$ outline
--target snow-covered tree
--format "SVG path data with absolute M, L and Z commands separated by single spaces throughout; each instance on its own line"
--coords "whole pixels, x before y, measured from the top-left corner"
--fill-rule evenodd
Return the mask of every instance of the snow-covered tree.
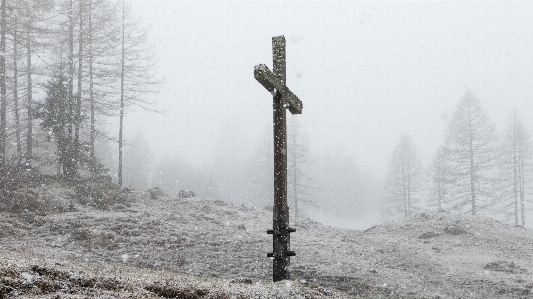
M 497 203 L 498 210 L 502 211 L 507 220 L 513 219 L 515 225 L 519 225 L 519 219 L 521 219 L 521 225 L 525 227 L 525 194 L 525 190 L 530 188 L 530 182 L 532 178 L 533 155 L 533 144 L 529 133 L 521 121 L 518 114 L 515 110 L 510 116 L 507 127 L 501 146 L 499 170 L 500 169 L 501 196 Z
M 400 138 L 396 145 L 391 157 L 389 169 L 385 184 L 385 214 L 390 217 L 401 215 L 406 218 L 410 218 L 413 213 L 418 210 L 418 204 L 421 199 L 422 191 L 422 165 L 420 156 L 417 148 L 410 134 L 403 134 Z
M 0 51 L 3 55 L 0 55 L 0 168 L 4 168 L 6 159 L 7 129 L 7 111 L 6 78 L 6 26 L 6 18 L 7 0 L 2 0 L 0 7 Z
M 452 174 L 452 187 L 449 191 L 451 204 L 453 209 L 470 212 L 476 216 L 478 208 L 484 208 L 489 204 L 492 196 L 494 182 L 494 171 L 496 160 L 496 147 L 498 138 L 495 131 L 495 126 L 482 108 L 480 101 L 471 90 L 467 90 L 459 102 L 447 129 L 445 143 L 447 162 L 450 163 Z

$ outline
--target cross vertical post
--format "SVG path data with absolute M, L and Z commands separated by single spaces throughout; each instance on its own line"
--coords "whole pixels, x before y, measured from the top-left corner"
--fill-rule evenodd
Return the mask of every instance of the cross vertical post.
M 286 65 L 285 36 L 272 37 L 273 61 L 273 72 L 270 71 L 266 65 L 262 64 L 255 66 L 254 72 L 254 76 L 258 82 L 262 84 L 273 96 L 274 151 L 274 196 L 273 219 L 273 228 L 266 232 L 273 235 L 273 252 L 266 255 L 273 258 L 273 281 L 285 280 L 290 278 L 290 257 L 295 255 L 294 251 L 290 251 L 290 233 L 295 232 L 295 228 L 290 228 L 289 223 L 289 208 L 287 200 L 287 151 L 286 128 L 286 108 L 288 108 L 292 114 L 301 114 L 303 106 L 298 97 L 291 92 L 286 85 Z
M 273 280 L 276 281 L 290 279 L 289 265 L 290 267 L 290 257 L 286 255 L 290 248 L 290 234 L 288 233 L 289 223 L 289 209 L 287 199 L 287 157 L 286 118 L 285 99 L 276 89 L 273 96 L 273 112 L 274 134 L 274 195 L 273 218 L 273 251 L 274 255 L 273 264 Z M 273 71 L 275 76 L 285 85 L 286 81 L 285 43 L 285 38 L 283 37 L 275 37 L 272 39 L 273 55 Z

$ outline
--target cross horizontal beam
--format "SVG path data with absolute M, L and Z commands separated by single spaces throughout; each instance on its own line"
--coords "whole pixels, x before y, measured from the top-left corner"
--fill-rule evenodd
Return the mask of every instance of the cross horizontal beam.
M 267 66 L 263 64 L 259 64 L 254 67 L 254 76 L 257 81 L 266 88 L 269 92 L 273 93 L 275 90 L 281 94 L 288 106 L 289 111 L 293 114 L 301 114 L 303 107 L 302 101 L 286 86 L 281 82 L 278 78 Z

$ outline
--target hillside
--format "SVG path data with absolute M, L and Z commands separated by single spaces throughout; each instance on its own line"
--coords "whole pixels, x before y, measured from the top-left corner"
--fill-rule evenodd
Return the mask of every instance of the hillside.
M 129 203 L 116 205 L 105 211 L 76 204 L 72 211 L 43 214 L 25 213 L 16 215 L 0 212 L 0 271 L 3 283 L 0 298 L 20 294 L 26 297 L 47 298 L 52 294 L 63 297 L 73 290 L 92 297 L 115 295 L 125 297 L 135 295 L 140 298 L 161 295 L 164 289 L 168 297 L 191 298 L 325 298 L 379 297 L 408 298 L 529 298 L 533 290 L 533 245 L 533 233 L 529 230 L 508 225 L 486 218 L 461 214 L 441 213 L 421 214 L 412 219 L 390 223 L 362 231 L 330 228 L 308 219 L 298 219 L 294 225 L 298 231 L 291 236 L 291 247 L 297 254 L 291 261 L 293 283 L 271 283 L 271 260 L 265 256 L 271 249 L 271 236 L 265 233 L 271 225 L 272 212 L 243 206 L 237 207 L 219 200 L 163 196 L 153 200 L 146 192 L 131 192 Z M 34 192 L 68 198 L 73 191 L 59 186 L 42 186 Z M 41 280 L 62 283 L 71 287 L 46 287 L 39 289 L 35 286 Z M 94 283 L 81 283 L 74 277 L 84 277 Z M 187 293 L 189 297 L 178 297 L 179 292 Z

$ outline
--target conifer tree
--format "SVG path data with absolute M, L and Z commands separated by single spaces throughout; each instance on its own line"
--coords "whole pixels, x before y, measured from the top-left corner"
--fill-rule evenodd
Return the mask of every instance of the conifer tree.
M 500 171 L 500 184 L 502 193 L 496 205 L 503 213 L 507 219 L 513 219 L 515 225 L 525 226 L 525 211 L 526 209 L 525 192 L 530 186 L 530 182 L 532 177 L 533 151 L 533 146 L 530 134 L 526 129 L 521 120 L 517 112 L 513 111 L 510 116 L 505 134 L 501 144 L 500 161 L 499 167 Z
M 452 208 L 458 210 L 466 211 L 476 215 L 479 208 L 484 208 L 488 206 L 492 198 L 493 186 L 495 181 L 493 172 L 496 161 L 496 147 L 498 138 L 495 132 L 495 127 L 482 108 L 480 101 L 471 90 L 467 90 L 459 102 L 451 120 L 448 125 L 445 140 L 445 145 L 447 160 L 450 164 L 452 175 L 452 188 L 449 192 Z
M 385 192 L 386 209 L 385 213 L 389 216 L 393 216 L 402 215 L 406 218 L 410 218 L 418 208 L 417 204 L 420 200 L 422 189 L 422 165 L 420 156 L 417 148 L 410 134 L 403 134 L 398 141 L 391 157 L 389 169 L 386 181 Z
M 450 187 L 450 168 L 447 162 L 446 157 L 446 150 L 443 148 L 439 148 L 430 166 L 429 172 L 430 184 L 429 192 L 430 200 L 430 205 L 437 207 L 438 211 L 444 211 L 447 203 L 448 190 Z

